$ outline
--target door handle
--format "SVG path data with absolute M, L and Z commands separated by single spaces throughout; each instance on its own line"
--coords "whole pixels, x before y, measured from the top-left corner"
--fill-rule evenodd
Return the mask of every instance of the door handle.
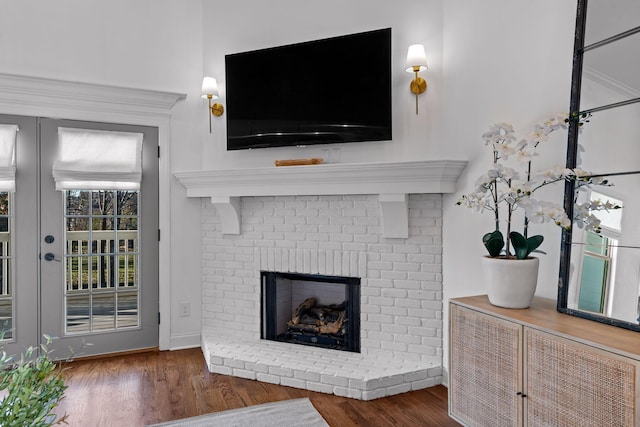
M 54 254 L 49 252 L 44 255 L 44 259 L 47 261 L 54 261 L 61 262 L 61 260 L 56 258 Z

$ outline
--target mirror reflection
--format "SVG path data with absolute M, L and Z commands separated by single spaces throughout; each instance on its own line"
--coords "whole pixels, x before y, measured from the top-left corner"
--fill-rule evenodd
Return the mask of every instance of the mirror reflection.
M 637 292 L 639 278 L 637 265 L 640 260 L 640 248 L 625 248 L 613 246 L 614 238 L 590 236 L 587 245 L 581 244 L 573 246 L 572 250 L 580 254 L 575 256 L 576 260 L 582 262 L 572 265 L 570 283 L 577 283 L 569 287 L 568 308 L 587 312 L 635 324 L 640 324 L 640 302 Z
M 583 58 L 583 84 L 580 109 L 582 111 L 605 105 L 640 97 L 640 32 L 586 52 Z
M 580 146 L 579 156 L 577 166 L 593 174 L 608 174 L 621 172 L 640 171 L 640 102 L 629 105 L 595 112 L 581 129 L 578 139 Z M 602 87 L 590 93 L 602 99 L 606 98 L 606 93 Z M 611 181 L 618 189 L 622 184 L 619 178 L 612 177 Z M 633 194 L 634 188 L 624 188 L 629 194 Z
M 574 64 L 571 106 L 571 113 L 588 112 L 592 115 L 579 132 L 570 132 L 569 147 L 578 146 L 578 156 L 568 155 L 567 166 L 580 168 L 607 181 L 606 186 L 578 186 L 573 193 L 570 187 L 565 194 L 567 204 L 573 204 L 578 216 L 591 213 L 598 218 L 593 229 L 580 228 L 575 222 L 571 231 L 564 234 L 559 291 L 559 310 L 582 317 L 640 331 L 640 199 L 638 192 L 640 183 L 640 0 L 578 0 L 578 22 L 584 22 L 584 44 L 580 44 L 581 24 L 577 28 L 576 60 Z M 601 208 L 589 211 L 586 204 L 592 204 Z
M 640 25 L 640 2 L 636 0 L 589 0 L 588 5 L 588 10 L 586 16 L 585 47 L 628 30 Z
M 638 324 L 640 297 L 640 223 L 638 219 L 640 211 L 640 201 L 629 189 L 640 186 L 640 174 L 629 175 L 608 177 L 616 185 L 589 189 L 585 188 L 578 191 L 576 201 L 578 205 L 588 202 L 597 201 L 623 207 L 619 209 L 602 210 L 595 213 L 600 221 L 600 232 L 596 232 L 574 227 L 572 231 L 572 245 L 570 269 L 569 290 L 567 301 L 568 308 L 579 310 Z

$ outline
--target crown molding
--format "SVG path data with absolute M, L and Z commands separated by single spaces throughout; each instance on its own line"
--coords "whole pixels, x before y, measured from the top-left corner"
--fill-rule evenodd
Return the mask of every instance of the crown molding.
M 583 74 L 584 78 L 588 79 L 621 95 L 627 99 L 631 99 L 640 97 L 640 90 L 627 85 L 613 78 L 606 74 L 584 65 L 583 70 Z
M 148 117 L 145 121 L 152 125 L 160 118 L 169 118 L 171 109 L 178 101 L 186 98 L 186 94 L 179 93 L 148 90 L 88 83 L 67 81 L 38 77 L 7 74 L 0 74 L 0 112 L 19 115 L 40 116 L 81 120 L 94 120 L 97 115 L 104 121 L 130 114 L 141 118 Z

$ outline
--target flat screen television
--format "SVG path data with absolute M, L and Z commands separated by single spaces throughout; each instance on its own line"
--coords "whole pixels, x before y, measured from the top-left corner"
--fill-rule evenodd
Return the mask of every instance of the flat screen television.
M 286 146 L 392 140 L 391 93 L 391 28 L 378 30 L 283 46 L 225 55 L 226 87 L 227 149 L 232 150 Z

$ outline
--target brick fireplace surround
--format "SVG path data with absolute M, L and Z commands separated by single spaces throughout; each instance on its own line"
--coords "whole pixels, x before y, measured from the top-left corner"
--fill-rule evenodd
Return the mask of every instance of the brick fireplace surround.
M 187 187 L 187 197 L 204 197 L 202 211 L 203 258 L 202 275 L 202 351 L 212 372 L 366 400 L 424 388 L 442 383 L 442 193 L 455 191 L 455 183 L 465 162 L 436 161 L 376 164 L 371 170 L 361 165 L 328 165 L 269 169 L 238 172 L 235 178 L 229 176 L 229 171 L 176 173 L 177 178 Z M 350 276 L 361 278 L 361 353 L 354 353 L 260 339 L 260 271 Z M 332 186 L 332 180 L 340 180 L 342 172 L 348 174 L 348 185 Z

